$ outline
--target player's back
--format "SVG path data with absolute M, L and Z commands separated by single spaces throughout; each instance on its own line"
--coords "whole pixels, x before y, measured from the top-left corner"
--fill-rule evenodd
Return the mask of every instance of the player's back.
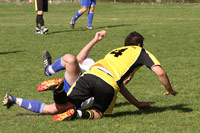
M 121 83 L 126 77 L 137 70 L 140 66 L 140 64 L 134 62 L 138 61 L 137 60 L 141 52 L 142 48 L 138 46 L 125 46 L 127 47 L 123 47 L 117 48 L 108 53 L 103 59 L 97 62 L 98 63 L 102 64 L 107 70 L 111 72 L 113 76 L 116 81 Z

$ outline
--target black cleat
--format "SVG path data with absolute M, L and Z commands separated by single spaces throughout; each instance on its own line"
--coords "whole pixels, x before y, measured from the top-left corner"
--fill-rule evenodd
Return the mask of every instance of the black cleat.
M 45 50 L 43 53 L 43 57 L 44 67 L 44 72 L 46 76 L 51 76 L 47 74 L 46 70 L 48 66 L 52 64 L 52 58 L 49 52 Z
M 8 93 L 4 96 L 3 105 L 3 106 L 7 106 L 7 110 L 8 109 L 15 104 L 13 97 L 9 94 Z

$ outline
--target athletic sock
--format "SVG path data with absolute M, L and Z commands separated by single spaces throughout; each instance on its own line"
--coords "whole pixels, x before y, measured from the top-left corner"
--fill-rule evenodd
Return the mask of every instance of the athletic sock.
M 88 27 L 91 27 L 92 26 L 93 16 L 94 15 L 93 12 L 89 12 L 88 15 Z
M 84 110 L 80 111 L 82 110 L 77 110 L 77 118 L 89 119 L 93 119 L 94 117 L 94 113 L 92 111 L 88 110 Z
M 37 14 L 36 21 L 36 27 L 39 27 L 37 28 L 44 26 L 44 22 L 43 15 L 41 15 Z
M 39 27 L 37 28 L 41 27 L 40 24 L 40 15 L 37 15 L 36 18 L 36 27 Z
M 44 22 L 43 15 L 41 15 L 41 21 L 40 24 L 42 28 L 44 26 Z
M 15 103 L 21 107 L 31 111 L 34 112 L 38 113 L 42 113 L 43 111 L 44 106 L 45 104 L 39 101 L 29 100 L 24 99 L 20 98 L 13 97 Z
M 78 13 L 80 12 L 78 10 L 77 12 L 73 18 L 72 21 L 74 22 L 83 14 Z
M 65 68 L 63 63 L 62 62 L 62 57 L 58 59 L 53 63 L 53 64 L 48 66 L 46 70 L 46 72 L 49 76 L 61 70 L 64 70 Z

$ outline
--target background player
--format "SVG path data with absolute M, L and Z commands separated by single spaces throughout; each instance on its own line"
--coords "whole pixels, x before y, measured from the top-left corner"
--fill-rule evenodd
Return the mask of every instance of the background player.
M 93 30 L 94 29 L 92 25 L 93 18 L 94 14 L 95 4 L 96 6 L 96 0 L 81 0 L 81 6 L 82 8 L 78 10 L 74 17 L 71 19 L 70 24 L 71 28 L 74 29 L 75 23 L 78 18 L 88 10 L 89 10 L 88 13 L 88 20 L 87 29 Z
M 48 12 L 48 0 L 35 0 L 35 11 L 37 12 L 36 21 L 36 29 L 35 34 L 46 34 L 48 32 L 48 28 L 45 28 L 44 23 L 43 14 L 44 12 Z

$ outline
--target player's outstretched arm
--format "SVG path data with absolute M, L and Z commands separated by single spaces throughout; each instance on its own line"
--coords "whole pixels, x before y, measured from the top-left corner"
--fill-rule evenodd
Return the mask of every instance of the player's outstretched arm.
M 139 109 L 146 109 L 151 108 L 151 105 L 152 103 L 143 102 L 139 102 L 128 90 L 124 85 L 121 85 L 120 89 L 120 93 L 131 103 Z
M 173 89 L 170 82 L 168 77 L 166 73 L 162 68 L 163 67 L 156 65 L 158 66 L 153 66 L 152 69 L 153 72 L 157 75 L 159 79 L 162 83 L 166 89 L 166 92 L 163 94 L 167 95 L 171 95 L 170 94 L 175 96 L 176 95 L 179 93 L 174 90 Z
M 107 31 L 103 30 L 101 31 L 100 31 L 96 33 L 94 38 L 83 48 L 77 56 L 78 57 L 76 57 L 78 61 L 80 64 L 85 60 L 88 55 L 88 54 L 92 48 L 98 41 L 102 40 L 106 33 L 106 32 Z

